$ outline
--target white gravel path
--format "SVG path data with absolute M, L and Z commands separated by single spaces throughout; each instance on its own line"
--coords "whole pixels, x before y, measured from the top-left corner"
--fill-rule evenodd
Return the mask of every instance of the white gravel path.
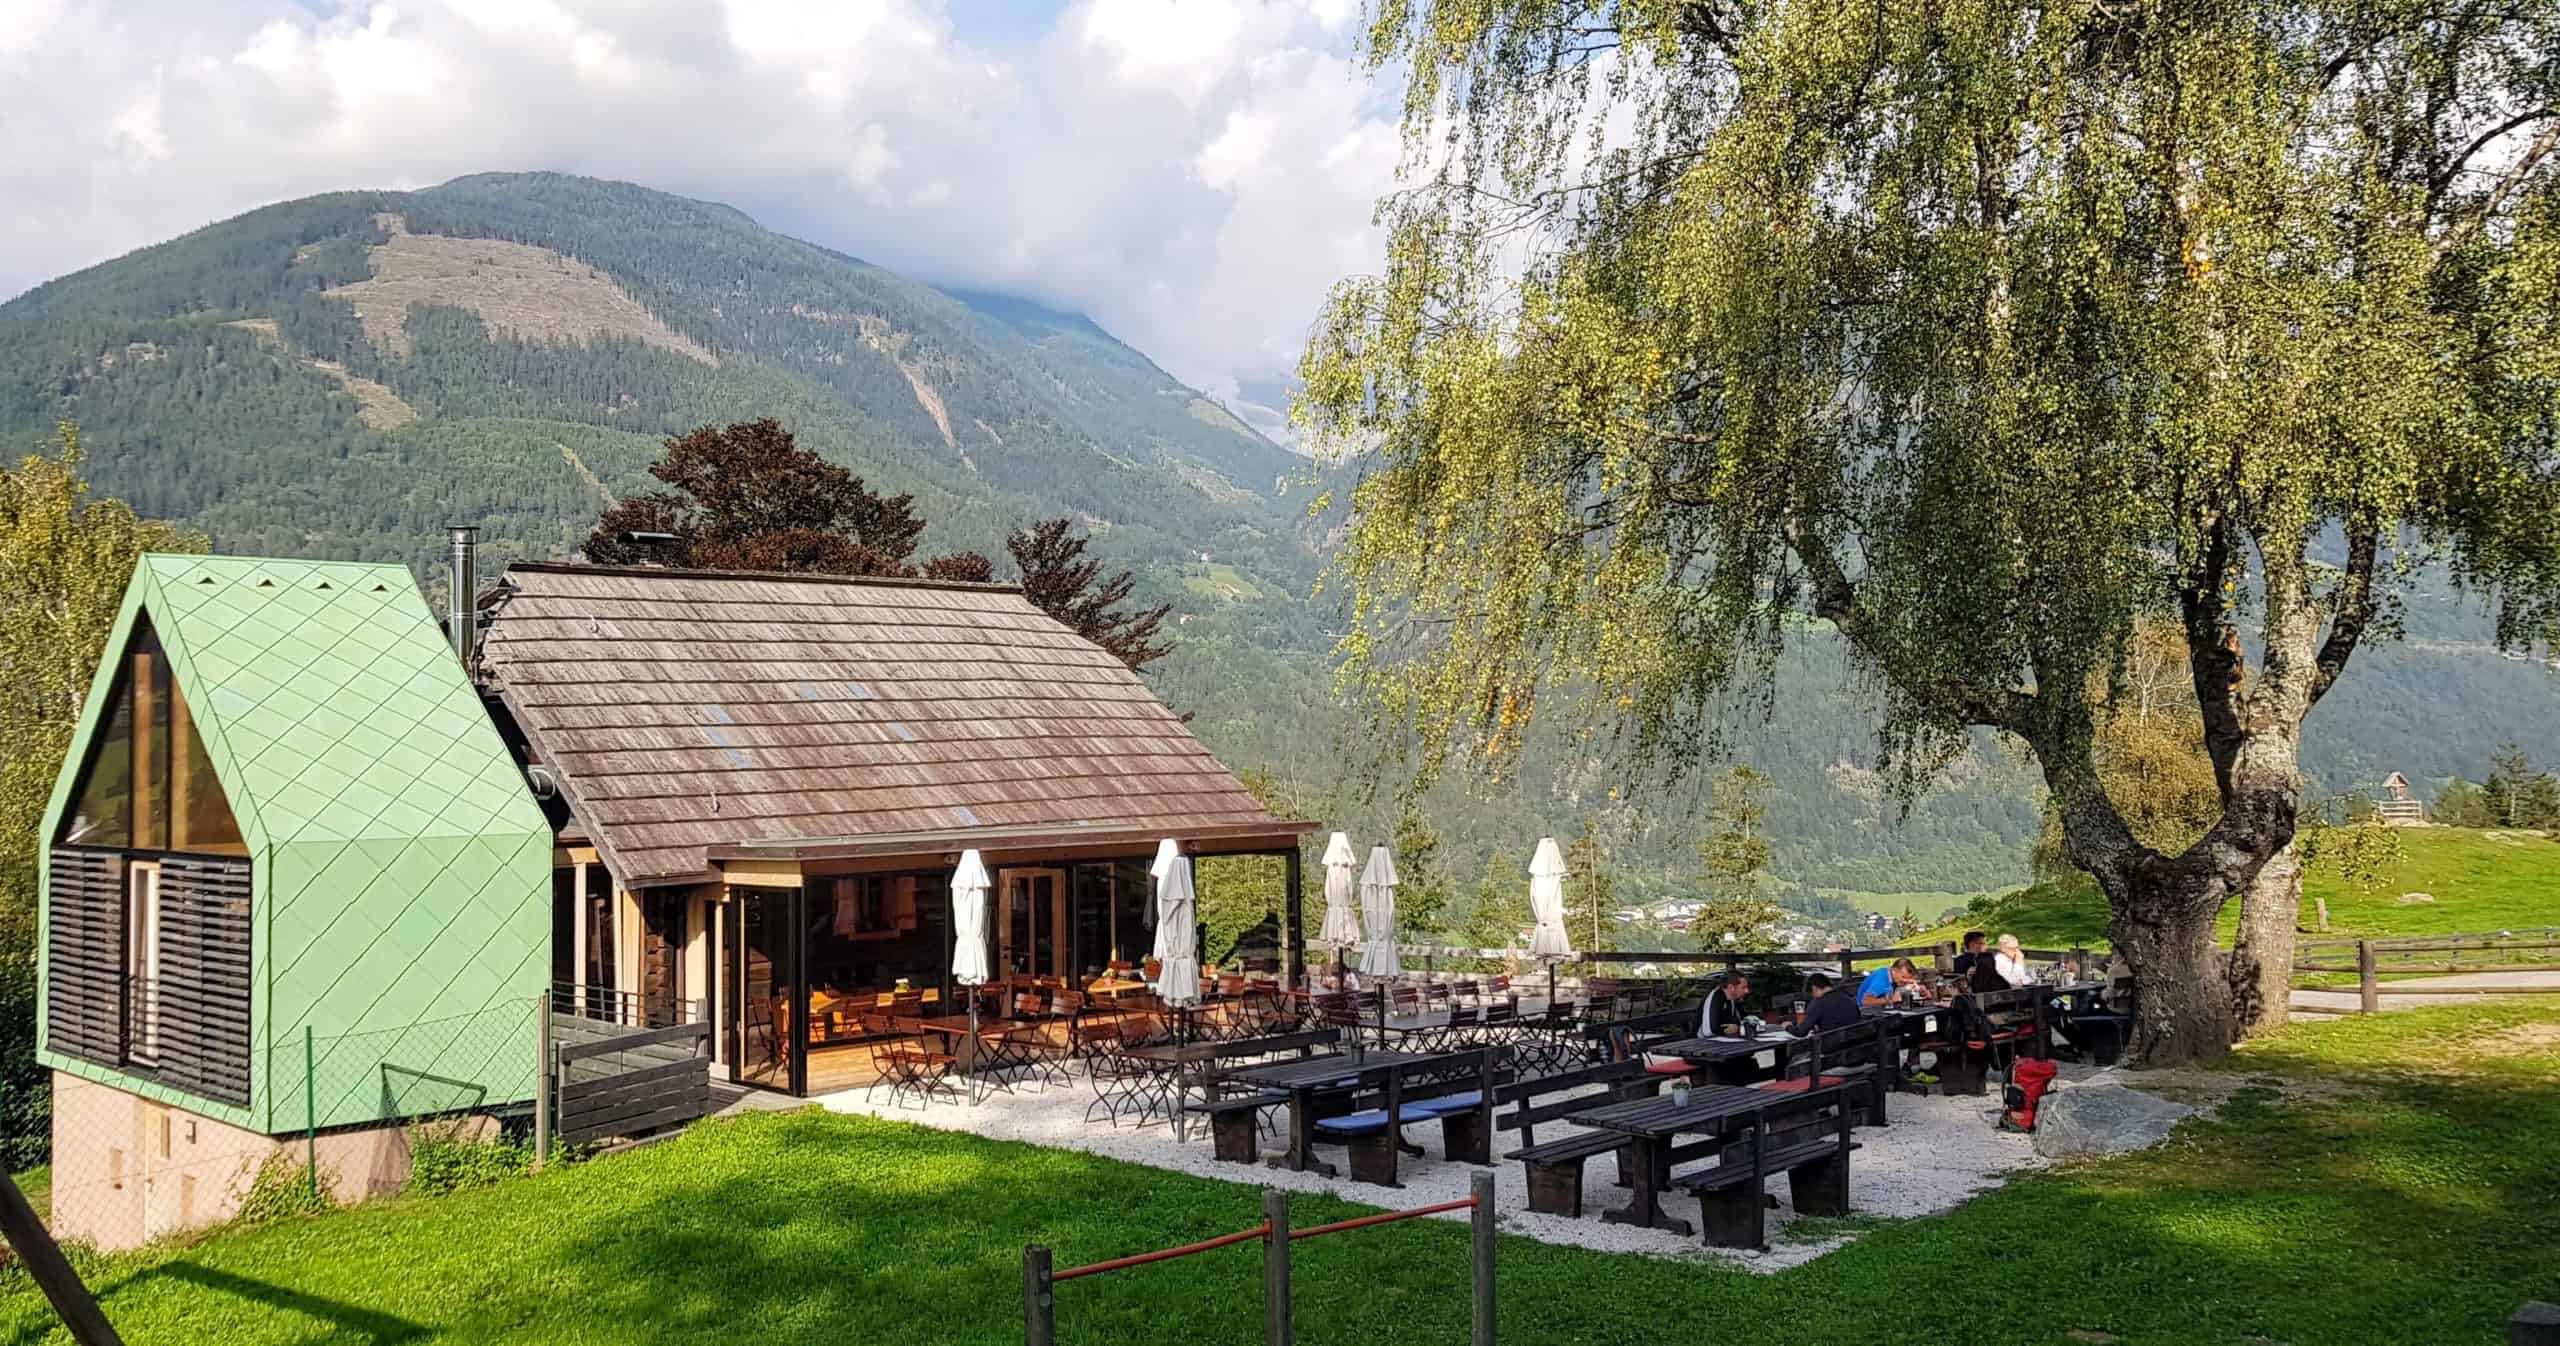
M 1400 1190 L 1265 1165 L 1250 1167 L 1214 1160 L 1205 1127 L 1195 1127 L 1190 1141 L 1177 1142 L 1165 1124 L 1138 1127 L 1083 1120 L 1094 1095 L 1080 1074 L 1071 1084 L 993 1094 L 978 1104 L 940 1100 L 928 1108 L 890 1106 L 886 1090 L 870 1100 L 858 1089 L 812 1100 L 831 1111 L 887 1118 L 987 1137 L 1080 1151 L 1222 1181 L 1326 1192 L 1364 1204 L 1403 1208 L 1465 1198 L 1473 1167 L 1441 1158 L 1437 1126 L 1412 1126 L 1407 1136 L 1425 1146 L 1428 1157 L 1403 1159 Z M 1992 1120 L 1999 1102 L 1996 1090 L 1979 1097 L 1892 1096 L 1889 1128 L 1860 1128 L 1851 1165 L 1851 1208 L 1859 1217 L 1897 1219 L 1938 1214 L 2002 1183 L 2007 1172 L 2039 1166 L 2029 1136 L 1999 1133 Z M 1795 1218 L 1783 1179 L 1767 1185 L 1782 1204 L 1769 1214 L 1771 1251 L 1758 1253 L 1706 1248 L 1697 1238 L 1603 1222 L 1597 1213 L 1624 1205 L 1627 1193 L 1614 1185 L 1615 1163 L 1605 1155 L 1585 1164 L 1585 1217 L 1575 1219 L 1530 1213 L 1517 1161 L 1496 1168 L 1496 1191 L 1502 1229 L 1552 1243 L 1670 1258 L 1720 1259 L 1763 1273 L 1800 1265 L 1848 1243 L 1854 1233 L 1791 1242 L 1781 1233 Z M 1665 1210 L 1696 1223 L 1695 1201 L 1674 1193 Z M 1503 1132 L 1496 1153 L 1517 1147 L 1516 1133 Z M 1283 1144 L 1282 1137 L 1264 1136 L 1265 1158 Z M 1340 1150 L 1328 1147 L 1326 1157 L 1339 1160 Z

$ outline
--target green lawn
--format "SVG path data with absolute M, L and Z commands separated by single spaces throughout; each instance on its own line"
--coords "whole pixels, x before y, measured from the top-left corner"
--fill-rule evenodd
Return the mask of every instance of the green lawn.
M 2560 1297 L 2560 1006 L 2498 1003 L 2301 1027 L 2251 1048 L 2230 1066 L 2247 1084 L 2220 1115 L 2147 1154 L 2026 1177 L 1940 1218 L 1879 1224 L 1842 1251 L 1769 1278 L 1717 1266 L 1601 1254 L 1505 1238 L 1499 1266 L 1503 1341 L 1571 1343 L 2109 1340 L 2170 1343 L 2499 1342 L 2503 1319 L 2526 1297 Z M 862 1119 L 796 1112 L 707 1125 L 670 1144 L 450 1197 L 393 1200 L 104 1262 L 92 1277 L 132 1343 L 898 1343 L 992 1343 L 1019 1339 L 1019 1246 L 1044 1240 L 1065 1266 L 1223 1232 L 1256 1219 L 1254 1188 Z M 1298 1245 L 1298 1338 L 1306 1344 L 1463 1341 L 1468 1309 L 1464 1228 L 1427 1221 Z M 1254 1340 L 1260 1258 L 1251 1246 L 1061 1286 L 1061 1339 L 1076 1342 Z M 0 1343 L 62 1341 L 33 1291 L 0 1275 Z M 1300 1196 L 1300 1223 L 1352 1213 L 1342 1202 Z
M 34 1209 L 41 1215 L 49 1212 L 50 1178 L 50 1167 L 46 1166 L 30 1169 L 13 1175 L 13 1179 Z
M 2402 858 L 2369 885 L 2351 885 L 2324 871 L 2306 876 L 2304 925 L 2312 923 L 2312 899 L 2327 899 L 2333 938 L 2406 936 L 2560 925 L 2560 842 L 2528 833 L 2427 828 L 2401 830 Z M 2077 878 L 2038 885 L 1993 897 L 1963 923 L 1930 931 L 1906 942 L 1918 945 L 1956 939 L 1966 928 L 2014 932 L 2029 947 L 2103 946 L 2106 941 L 2106 904 L 2091 881 Z M 2236 902 L 2222 912 L 2222 929 L 2226 943 L 2238 918 Z M 2404 903 L 2399 899 L 2410 892 L 2428 894 L 2432 903 Z

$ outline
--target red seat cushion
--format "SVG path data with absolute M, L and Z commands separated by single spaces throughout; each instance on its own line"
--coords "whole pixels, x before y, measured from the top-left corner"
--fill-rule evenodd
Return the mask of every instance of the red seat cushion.
M 1813 1080 L 1808 1077 L 1766 1081 L 1750 1087 L 1773 1092 L 1803 1092 L 1812 1088 Z
M 1693 1067 L 1686 1063 L 1678 1062 L 1667 1062 L 1663 1063 L 1649 1063 L 1646 1067 L 1647 1073 L 1662 1075 L 1684 1075 L 1690 1073 Z

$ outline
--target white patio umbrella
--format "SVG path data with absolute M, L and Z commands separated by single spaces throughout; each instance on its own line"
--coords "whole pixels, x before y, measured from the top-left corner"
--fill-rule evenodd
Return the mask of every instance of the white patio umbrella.
M 1363 976 L 1391 978 L 1401 975 L 1401 964 L 1395 944 L 1395 888 L 1398 878 L 1390 852 L 1385 845 L 1374 846 L 1360 879 L 1362 922 L 1366 935 L 1359 969 Z
M 1565 902 L 1563 883 L 1568 869 L 1559 846 L 1551 836 L 1538 842 L 1530 868 L 1530 902 L 1535 923 L 1529 951 L 1533 956 L 1550 961 L 1572 958 L 1574 952 L 1565 925 Z
M 964 1049 L 973 1059 L 977 1044 L 979 1000 L 973 989 L 989 980 L 986 929 L 987 894 L 992 880 L 977 849 L 963 850 L 951 879 L 954 930 L 953 981 L 966 989 L 970 1034 Z
M 1201 994 L 1195 924 L 1195 893 L 1191 863 L 1169 838 L 1162 841 L 1151 871 L 1156 881 L 1157 924 L 1154 953 L 1160 964 L 1157 993 L 1170 1006 L 1194 1005 Z
M 1359 861 L 1346 833 L 1333 832 L 1323 859 L 1326 870 L 1325 911 L 1319 940 L 1345 950 L 1361 945 L 1362 934 L 1357 902 L 1357 880 L 1354 874 Z

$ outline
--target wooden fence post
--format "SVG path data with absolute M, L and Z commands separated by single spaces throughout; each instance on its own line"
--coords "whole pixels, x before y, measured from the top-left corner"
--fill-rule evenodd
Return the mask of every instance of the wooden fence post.
M 70 1265 L 29 1201 L 5 1171 L 0 1169 L 0 1231 L 65 1324 L 74 1340 L 84 1346 L 123 1346 L 120 1337 L 106 1319 L 87 1287 Z
M 1957 946 L 1954 942 L 1941 941 L 1933 947 L 1933 956 L 1934 970 L 1942 976 L 1952 974 L 1952 966 Z
M 1471 1196 L 1474 1202 L 1471 1218 L 1473 1265 L 1473 1346 L 1494 1346 L 1496 1317 L 1495 1276 L 1496 1250 L 1493 1176 L 1489 1173 L 1477 1172 L 1470 1175 Z
M 1854 966 L 1854 958 L 1845 949 L 1840 956 L 1840 976 L 1843 986 L 1857 981 Z
M 1265 1346 L 1291 1346 L 1293 1339 L 1291 1305 L 1290 1236 L 1287 1192 L 1276 1188 L 1266 1188 L 1263 1195 L 1264 1215 L 1267 1223 L 1265 1269 Z
M 2379 1012 L 2379 992 L 2374 949 L 2369 939 L 2360 939 L 2357 944 L 2357 955 L 2360 997 L 2360 1012 L 2368 1014 Z
M 1023 1277 L 1026 1346 L 1055 1346 L 1054 1297 L 1051 1279 L 1052 1260 L 1051 1249 L 1042 1245 L 1027 1245 L 1024 1250 Z
M 546 992 L 536 998 L 536 1069 L 534 1111 L 534 1148 L 532 1170 L 539 1173 L 544 1167 L 550 1151 L 551 1107 L 553 1088 L 552 1060 L 550 1051 L 551 1023 L 550 995 Z

